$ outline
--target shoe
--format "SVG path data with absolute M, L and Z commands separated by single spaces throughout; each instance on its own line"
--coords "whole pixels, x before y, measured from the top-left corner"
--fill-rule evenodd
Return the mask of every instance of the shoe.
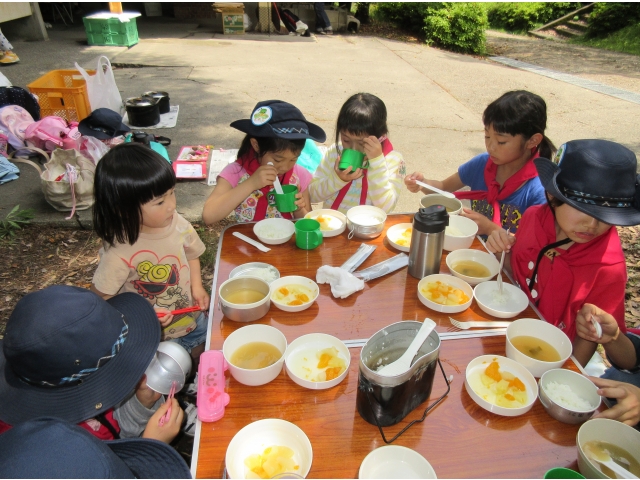
M 181 430 L 184 434 L 188 436 L 193 437 L 195 433 L 197 417 L 197 407 L 192 403 L 186 401 L 183 403 L 187 406 L 184 409 L 185 417 L 186 419 Z
M 326 35 L 327 34 L 323 28 L 317 28 L 317 33 L 324 35 Z
M 184 393 L 187 395 L 197 396 L 198 386 L 198 373 L 196 372 L 195 376 L 192 383 L 187 384 Z
M 324 33 L 327 35 L 333 35 L 333 32 L 332 27 L 331 27 L 324 29 Z
M 0 64 L 11 64 L 19 62 L 19 59 L 17 55 L 11 51 L 6 51 L 1 53 L 0 60 Z

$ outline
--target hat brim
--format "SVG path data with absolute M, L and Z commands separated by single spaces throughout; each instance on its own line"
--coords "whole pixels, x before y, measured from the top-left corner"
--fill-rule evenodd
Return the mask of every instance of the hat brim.
M 622 208 L 609 207 L 582 203 L 565 197 L 560 191 L 557 184 L 557 177 L 561 170 L 559 166 L 548 159 L 539 156 L 534 162 L 542 185 L 549 194 L 578 210 L 591 216 L 602 222 L 612 225 L 619 226 L 632 226 L 640 224 L 640 211 L 632 207 Z
M 105 441 L 109 447 L 127 466 L 133 472 L 137 478 L 163 479 L 178 478 L 191 478 L 191 473 L 185 461 L 175 449 L 167 444 L 157 440 L 138 438 Z
M 310 134 L 298 133 L 300 132 L 286 133 L 276 133 L 269 123 L 258 126 L 254 125 L 250 119 L 243 119 L 235 121 L 230 124 L 231 127 L 255 137 L 276 137 L 289 140 L 302 139 L 311 139 L 322 144 L 326 139 L 326 135 L 323 129 L 317 125 L 314 124 L 307 121 L 297 120 L 307 125 Z
M 89 375 L 80 383 L 72 386 L 54 387 L 34 386 L 20 379 L 7 364 L 3 349 L 3 342 L 0 340 L 0 419 L 11 425 L 39 417 L 48 416 L 60 418 L 74 424 L 82 422 L 108 410 L 126 398 L 139 382 L 157 350 L 160 340 L 161 332 L 156 313 L 148 301 L 135 293 L 122 293 L 106 301 L 123 314 L 129 327 L 128 335 L 119 352 L 95 372 Z

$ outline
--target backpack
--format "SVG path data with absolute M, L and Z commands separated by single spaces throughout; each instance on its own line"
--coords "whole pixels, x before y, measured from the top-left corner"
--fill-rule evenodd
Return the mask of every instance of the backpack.
M 0 133 L 7 137 L 9 143 L 13 148 L 18 149 L 25 146 L 24 140 L 27 128 L 34 123 L 32 116 L 24 108 L 17 105 L 8 105 L 0 108 Z
M 0 87 L 0 107 L 3 107 L 7 105 L 16 105 L 25 109 L 31 116 L 34 121 L 40 120 L 40 107 L 36 98 L 26 90 L 20 87 L 12 86 L 8 87 Z
M 77 128 L 78 122 L 68 122 L 63 118 L 55 116 L 49 116 L 28 126 L 25 132 L 25 140 L 28 146 L 33 146 L 49 152 L 51 152 L 57 148 L 61 148 L 65 150 L 74 149 L 79 149 L 79 142 L 81 135 Z

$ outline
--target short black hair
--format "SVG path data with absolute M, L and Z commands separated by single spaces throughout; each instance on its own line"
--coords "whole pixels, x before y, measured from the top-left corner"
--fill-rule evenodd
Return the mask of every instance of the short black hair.
M 142 223 L 142 205 L 164 194 L 175 186 L 176 178 L 173 169 L 167 160 L 149 147 L 139 143 L 124 143 L 114 147 L 101 158 L 97 165 L 94 180 L 94 192 L 93 221 L 95 233 L 112 247 L 117 242 L 133 245 L 138 239 Z
M 336 144 L 338 143 L 340 132 L 345 131 L 357 135 L 372 135 L 378 138 L 388 133 L 387 122 L 387 111 L 384 102 L 376 96 L 368 93 L 358 93 L 351 96 L 343 105 L 338 115 L 336 130 Z
M 299 155 L 305 145 L 306 139 L 296 139 L 290 140 L 277 137 L 255 137 L 248 134 L 244 137 L 238 152 L 238 159 L 254 148 L 252 147 L 250 141 L 253 137 L 257 142 L 260 151 L 256 153 L 257 157 L 260 158 L 266 153 L 271 152 L 279 152 L 288 150 Z

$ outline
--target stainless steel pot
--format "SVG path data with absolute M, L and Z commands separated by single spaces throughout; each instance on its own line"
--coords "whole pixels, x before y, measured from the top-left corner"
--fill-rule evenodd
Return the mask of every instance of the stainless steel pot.
M 378 237 L 383 231 L 387 216 L 386 212 L 379 208 L 368 205 L 363 205 L 350 208 L 346 213 L 347 221 L 347 228 L 349 231 L 348 239 L 355 237 L 365 239 L 372 239 Z M 364 219 L 374 219 L 378 221 L 374 224 L 371 222 L 363 222 Z
M 219 305 L 225 317 L 231 320 L 239 322 L 249 322 L 257 320 L 263 317 L 270 310 L 270 288 L 268 283 L 263 280 L 256 277 L 235 277 L 223 282 L 219 289 L 218 295 L 219 299 Z M 241 289 L 249 289 L 258 291 L 264 294 L 264 298 L 259 301 L 248 304 L 240 304 L 232 303 L 227 300 L 228 295 Z

